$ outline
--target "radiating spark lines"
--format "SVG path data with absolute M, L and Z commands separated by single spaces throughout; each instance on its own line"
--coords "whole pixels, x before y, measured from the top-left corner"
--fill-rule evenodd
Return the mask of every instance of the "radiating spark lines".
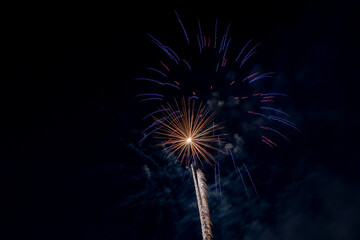
M 222 128 L 217 124 L 211 124 L 215 114 L 210 112 L 202 103 L 198 107 L 195 102 L 190 102 L 190 98 L 187 102 L 183 97 L 181 103 L 175 102 L 177 113 L 173 115 L 174 109 L 169 103 L 164 109 L 171 109 L 162 111 L 164 118 L 159 119 L 155 117 L 154 118 L 161 126 L 155 133 L 155 137 L 161 141 L 161 145 L 165 145 L 165 151 L 168 151 L 168 157 L 174 155 L 176 158 L 175 162 L 180 159 L 180 164 L 185 160 L 187 164 L 192 154 L 201 164 L 203 160 L 209 164 L 216 161 L 209 151 L 209 149 L 221 151 L 215 144 L 218 143 L 218 139 L 226 134 L 214 134 Z

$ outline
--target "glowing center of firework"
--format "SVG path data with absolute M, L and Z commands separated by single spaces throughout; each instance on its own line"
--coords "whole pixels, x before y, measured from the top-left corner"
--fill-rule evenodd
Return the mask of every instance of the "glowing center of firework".
M 191 138 L 188 138 L 187 141 L 188 144 L 190 144 L 192 140 Z

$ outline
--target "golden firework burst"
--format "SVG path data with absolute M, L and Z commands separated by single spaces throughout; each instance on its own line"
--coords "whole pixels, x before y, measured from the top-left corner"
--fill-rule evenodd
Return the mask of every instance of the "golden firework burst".
M 216 162 L 213 156 L 208 150 L 213 150 L 220 151 L 220 142 L 223 140 L 222 137 L 227 134 L 216 134 L 222 127 L 218 124 L 214 123 L 215 112 L 211 112 L 203 103 L 197 104 L 194 100 L 188 99 L 186 102 L 183 97 L 180 104 L 175 99 L 175 108 L 168 103 L 167 106 L 162 106 L 164 110 L 162 118 L 154 118 L 161 125 L 155 133 L 157 138 L 162 142 L 158 145 L 163 145 L 167 157 L 174 155 L 176 158 L 175 162 L 180 159 L 180 165 L 184 162 L 188 165 L 193 158 L 194 160 L 193 164 L 196 166 L 204 160 L 211 165 L 211 161 Z

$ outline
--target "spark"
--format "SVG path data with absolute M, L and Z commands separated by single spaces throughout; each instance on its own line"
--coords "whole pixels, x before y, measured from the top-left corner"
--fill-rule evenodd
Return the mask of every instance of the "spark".
M 271 95 L 282 96 L 289 97 L 289 95 L 281 93 L 260 93 L 261 96 L 267 96 Z
M 272 131 L 276 133 L 281 136 L 289 142 L 291 143 L 291 141 L 284 135 L 280 133 L 280 132 L 269 127 L 268 126 L 268 130 Z
M 199 39 L 199 35 L 197 35 L 197 38 L 199 46 L 200 54 L 202 53 L 202 47 L 200 41 L 202 40 Z
M 178 56 L 174 53 L 174 51 L 167 46 L 164 45 L 158 40 L 153 36 L 147 33 L 146 34 L 153 40 L 151 41 L 155 44 L 167 54 L 170 58 L 170 59 L 174 61 L 178 64 L 178 60 L 179 60 Z M 168 51 L 170 50 L 171 52 Z
M 251 56 L 256 53 L 256 51 L 252 51 L 259 45 L 261 44 L 259 43 L 255 45 L 243 59 L 241 62 L 240 66 L 238 67 L 241 68 L 242 66 L 247 60 Z
M 230 37 L 227 43 L 224 51 L 223 58 L 225 58 L 229 45 L 229 44 L 231 40 L 231 39 Z
M 258 74 L 260 73 L 258 72 L 256 72 L 252 74 L 243 79 L 242 81 L 246 81 L 244 80 L 249 79 L 253 77 Z
M 182 28 L 186 38 L 188 45 L 189 43 L 189 39 L 186 31 L 180 18 L 177 12 L 175 11 L 174 11 Z
M 265 78 L 269 78 L 273 77 L 269 75 L 274 73 L 273 72 L 269 72 L 267 73 L 266 73 L 259 75 L 255 77 L 251 80 L 250 79 L 249 84 L 253 83 L 253 82 L 258 80 L 261 79 Z
M 161 98 L 145 98 L 147 99 L 142 99 L 138 101 L 141 102 L 155 100 L 163 101 L 163 99 Z
M 146 68 L 149 70 L 151 70 L 156 72 L 164 76 L 165 77 L 167 77 L 167 75 L 162 72 L 161 71 L 154 68 L 148 67 Z
M 165 96 L 161 94 L 149 93 L 143 93 L 145 94 L 140 94 L 136 95 L 136 97 L 145 96 L 152 96 L 163 97 Z
M 289 116 L 289 115 L 282 111 L 281 110 L 269 107 L 261 107 L 261 109 L 271 110 L 277 112 L 278 112 L 287 116 L 288 118 Z
M 245 182 L 241 173 L 240 169 L 237 167 L 237 170 L 241 178 L 242 182 L 244 186 L 245 191 L 249 199 L 249 197 L 250 197 L 248 192 L 247 189 Z
M 234 165 L 235 170 L 236 172 L 236 166 L 233 154 L 232 153 L 230 148 L 229 147 L 229 152 Z
M 186 64 L 190 71 L 191 71 L 191 68 L 189 63 L 184 59 L 183 58 L 183 62 Z
M 248 169 L 245 164 L 244 162 L 243 165 L 245 168 L 246 172 L 247 172 L 253 186 L 255 192 L 257 196 L 258 199 L 259 197 L 259 196 L 254 183 L 251 176 L 249 171 L 248 170 Z
M 166 111 L 171 109 L 161 109 L 156 111 L 155 111 L 145 116 L 142 120 L 144 120 L 150 116 L 151 116 L 159 112 L 161 112 Z
M 201 48 L 203 48 L 203 42 L 202 33 L 200 21 L 198 18 L 199 33 L 200 36 Z
M 170 70 L 162 61 L 159 62 L 165 67 L 167 71 L 171 71 Z
M 261 137 L 267 142 L 271 144 L 276 147 L 277 147 L 277 144 L 272 141 L 266 137 L 264 136 Z
M 217 164 L 218 168 L 218 176 L 219 188 L 220 196 L 220 200 L 222 200 L 221 186 L 220 171 L 219 164 Z
M 217 18 L 215 21 L 215 29 L 214 40 L 215 38 L 214 43 L 214 48 L 216 48 L 217 33 Z
M 242 49 L 235 61 L 236 63 L 247 46 L 252 40 L 249 40 Z
M 166 86 L 170 86 L 174 87 L 178 89 L 180 89 L 179 87 L 175 85 L 170 83 L 166 83 L 156 80 L 148 78 L 135 78 L 135 80 L 139 80 L 151 82 L 155 83 L 159 85 Z
M 217 189 L 217 173 L 216 168 L 217 168 L 215 164 L 214 168 L 215 180 L 216 194 L 218 190 Z

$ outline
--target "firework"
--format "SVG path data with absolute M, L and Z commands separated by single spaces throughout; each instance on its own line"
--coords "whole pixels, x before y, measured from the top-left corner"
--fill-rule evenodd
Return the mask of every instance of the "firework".
M 243 116 L 243 120 L 261 123 L 257 127 L 260 141 L 273 149 L 282 144 L 282 139 L 291 142 L 279 128 L 289 128 L 296 131 L 301 132 L 297 126 L 289 120 L 290 115 L 278 106 L 277 101 L 289 97 L 288 94 L 275 92 L 253 92 L 257 83 L 262 80 L 267 81 L 273 77 L 274 72 L 262 72 L 247 66 L 248 61 L 257 53 L 256 49 L 261 45 L 253 40 L 246 41 L 243 47 L 237 47 L 230 33 L 230 23 L 222 30 L 221 23 L 217 18 L 212 32 L 198 20 L 193 24 L 197 31 L 193 36 L 183 23 L 180 15 L 175 11 L 175 15 L 179 25 L 178 31 L 182 36 L 180 40 L 184 39 L 185 47 L 171 47 L 164 44 L 163 40 L 158 39 L 156 35 L 146 34 L 154 45 L 160 49 L 161 58 L 155 66 L 145 68 L 150 70 L 147 76 L 137 78 L 135 79 L 157 87 L 158 93 L 139 96 L 139 102 L 151 102 L 151 106 L 156 106 L 160 103 L 171 101 L 174 96 L 178 98 L 185 96 L 195 100 L 206 102 L 213 99 L 217 101 L 227 101 L 230 91 L 234 101 L 233 105 L 237 111 L 243 111 L 242 114 L 255 117 Z M 213 105 L 219 112 L 228 110 L 225 104 L 221 107 Z M 249 103 L 253 106 L 251 110 L 242 106 Z M 214 99 L 214 93 L 222 95 L 222 98 Z M 263 128 L 264 120 L 269 128 Z M 257 117 L 263 118 L 258 122 Z
M 163 106 L 162 111 L 163 116 L 159 118 L 154 117 L 154 120 L 160 125 L 154 133 L 156 138 L 160 140 L 159 145 L 164 146 L 164 151 L 167 157 L 175 156 L 175 162 L 179 160 L 181 165 L 184 161 L 187 167 L 192 159 L 195 167 L 196 167 L 204 161 L 211 165 L 216 162 L 209 150 L 221 151 L 217 144 L 219 140 L 223 138 L 226 134 L 214 134 L 218 131 L 223 128 L 220 124 L 213 123 L 215 112 L 210 112 L 202 103 L 198 104 L 190 99 L 186 101 L 183 97 L 180 104 L 175 100 L 175 110 L 169 103 L 165 106 Z
M 150 41 L 160 49 L 160 59 L 152 66 L 147 67 L 148 75 L 139 77 L 134 80 L 146 83 L 146 89 L 155 89 L 157 90 L 136 95 L 140 102 L 144 102 L 153 109 L 151 113 L 144 116 L 143 120 L 152 120 L 151 124 L 143 131 L 144 137 L 140 140 L 140 144 L 152 134 L 158 142 L 157 146 L 162 146 L 166 157 L 172 157 L 192 171 L 202 231 L 203 239 L 212 239 L 210 217 L 206 197 L 205 175 L 200 170 L 204 162 L 214 167 L 215 183 L 216 190 L 222 200 L 221 189 L 220 164 L 214 157 L 214 152 L 220 152 L 229 156 L 233 163 L 235 172 L 240 175 L 247 196 L 250 197 L 245 180 L 241 171 L 246 172 L 256 195 L 259 198 L 254 182 L 244 162 L 236 158 L 236 151 L 232 152 L 231 148 L 224 146 L 224 134 L 218 134 L 223 127 L 214 120 L 222 119 L 221 112 L 227 114 L 231 113 L 230 106 L 242 114 L 239 118 L 243 121 L 256 119 L 260 142 L 273 149 L 285 142 L 292 142 L 277 128 L 281 127 L 301 132 L 297 126 L 287 118 L 291 117 L 276 104 L 278 99 L 288 98 L 288 94 L 276 92 L 260 92 L 254 90 L 260 81 L 269 81 L 273 76 L 275 72 L 264 72 L 247 67 L 250 58 L 256 54 L 256 50 L 260 43 L 256 43 L 252 40 L 246 41 L 243 47 L 237 48 L 232 39 L 230 31 L 230 23 L 222 31 L 220 22 L 216 18 L 213 32 L 203 27 L 199 19 L 194 24 L 197 30 L 195 34 L 184 25 L 180 15 L 175 11 L 176 18 L 179 24 L 179 32 L 182 36 L 182 40 L 186 43 L 185 47 L 169 47 L 154 35 L 146 34 Z M 194 166 L 198 171 L 195 177 Z M 227 103 L 230 98 L 231 104 Z M 248 109 L 249 103 L 252 108 Z

